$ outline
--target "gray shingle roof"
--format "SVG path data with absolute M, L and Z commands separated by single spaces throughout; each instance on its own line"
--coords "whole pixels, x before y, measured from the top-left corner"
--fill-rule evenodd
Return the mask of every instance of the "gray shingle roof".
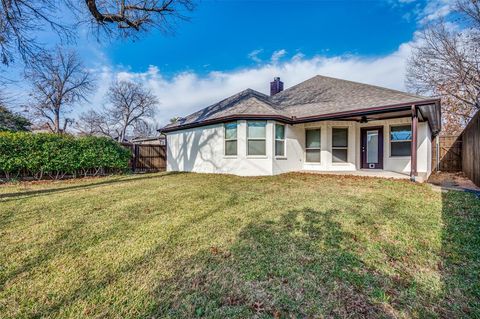
M 417 103 L 431 101 L 432 99 L 386 88 L 318 75 L 312 78 L 287 89 L 271 97 L 251 89 L 248 89 L 192 114 L 180 119 L 178 122 L 167 125 L 164 129 L 169 130 L 179 129 L 185 126 L 206 124 L 217 119 L 239 116 L 252 115 L 292 118 L 293 116 L 297 118 L 326 115 L 332 113 L 353 111 L 400 104 Z

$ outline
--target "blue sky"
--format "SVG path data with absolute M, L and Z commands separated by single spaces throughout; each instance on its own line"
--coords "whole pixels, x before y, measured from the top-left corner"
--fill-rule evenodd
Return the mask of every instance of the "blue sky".
M 330 56 L 343 55 L 356 55 L 368 57 L 386 55 L 396 50 L 400 44 L 409 41 L 417 27 L 417 22 L 412 14 L 420 6 L 425 6 L 424 2 L 396 3 L 385 1 L 201 1 L 191 16 L 190 22 L 180 22 L 175 36 L 164 36 L 154 31 L 141 40 L 131 43 L 120 41 L 114 43 L 104 51 L 112 63 L 130 67 L 133 72 L 143 71 L 150 65 L 157 65 L 164 75 L 170 75 L 187 70 L 193 70 L 200 74 L 217 70 L 229 70 L 256 64 L 260 60 L 268 60 L 275 50 L 284 49 L 287 53 L 285 58 L 300 52 L 307 57 L 318 55 Z M 255 60 L 249 59 L 249 52 L 259 52 Z
M 190 21 L 177 23 L 176 34 L 166 36 L 155 31 L 142 35 L 138 41 L 120 40 L 99 43 L 84 31 L 75 47 L 97 80 L 98 88 L 91 96 L 88 102 L 73 110 L 73 116 L 89 109 L 100 109 L 105 103 L 105 94 L 112 80 L 130 80 L 140 82 L 156 94 L 160 102 L 156 115 L 152 122 L 160 126 L 175 116 L 184 116 L 247 88 L 251 88 L 268 94 L 270 80 L 279 75 L 287 88 L 318 74 L 378 85 L 394 89 L 405 90 L 404 82 L 406 62 L 412 51 L 412 47 L 418 40 L 416 33 L 428 22 L 446 16 L 450 13 L 453 0 L 388 0 L 366 1 L 221 1 L 205 0 L 199 2 L 195 11 L 190 14 Z M 54 37 L 47 34 L 48 43 L 54 44 Z M 26 90 L 20 85 L 17 91 L 25 95 Z

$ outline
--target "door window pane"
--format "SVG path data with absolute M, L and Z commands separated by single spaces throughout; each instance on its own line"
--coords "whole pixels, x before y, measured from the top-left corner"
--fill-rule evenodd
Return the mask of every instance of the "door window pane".
M 373 130 L 371 131 L 367 131 L 367 146 L 366 144 L 367 150 L 367 163 L 378 163 L 378 151 L 379 147 L 378 142 L 378 130 Z

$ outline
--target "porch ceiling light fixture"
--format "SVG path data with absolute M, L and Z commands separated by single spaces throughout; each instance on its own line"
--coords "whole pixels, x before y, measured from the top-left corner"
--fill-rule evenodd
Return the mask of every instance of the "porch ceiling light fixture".
M 368 120 L 366 116 L 362 116 L 360 120 L 360 123 L 368 123 Z

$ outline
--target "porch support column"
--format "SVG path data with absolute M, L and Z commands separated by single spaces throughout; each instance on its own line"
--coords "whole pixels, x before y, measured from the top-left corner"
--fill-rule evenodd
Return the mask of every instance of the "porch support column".
M 415 182 L 415 176 L 417 176 L 417 134 L 418 118 L 418 114 L 417 109 L 415 105 L 411 105 L 412 126 L 412 130 L 411 151 L 411 166 L 410 179 Z

